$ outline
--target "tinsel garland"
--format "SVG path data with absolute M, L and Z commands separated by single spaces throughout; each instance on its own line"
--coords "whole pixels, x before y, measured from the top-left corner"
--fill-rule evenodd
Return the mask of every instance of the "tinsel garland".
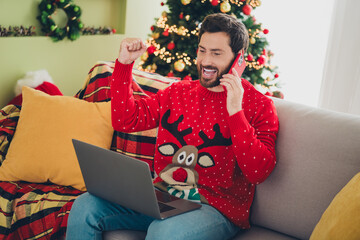
M 13 26 L 15 27 L 9 26 L 8 28 L 0 26 L 0 37 L 19 37 L 28 36 L 32 36 L 36 35 L 35 30 L 34 32 L 35 28 L 34 26 L 25 27 L 23 26 Z
M 32 36 L 36 36 L 35 27 L 35 26 L 26 27 L 22 26 L 9 26 L 8 28 L 0 26 L 0 37 L 19 37 Z M 80 34 L 83 35 L 108 35 L 115 34 L 117 30 L 110 27 L 108 27 L 104 26 L 106 27 L 84 27 L 80 30 Z

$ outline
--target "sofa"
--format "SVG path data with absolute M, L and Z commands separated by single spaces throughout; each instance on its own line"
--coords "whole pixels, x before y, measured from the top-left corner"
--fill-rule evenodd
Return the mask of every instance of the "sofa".
M 280 128 L 276 142 L 277 164 L 274 170 L 266 181 L 257 186 L 250 218 L 252 226 L 249 230 L 242 231 L 233 239 L 238 240 L 247 239 L 251 240 L 314 239 L 360 239 L 359 231 L 360 201 L 359 197 L 360 189 L 360 181 L 356 177 L 360 169 L 360 116 L 351 115 L 307 106 L 280 99 L 273 98 L 279 118 Z M 157 131 L 151 130 L 140 133 L 128 134 L 114 132 L 111 149 L 148 162 L 151 168 L 153 150 Z M 110 101 L 109 78 L 113 69 L 113 62 L 99 62 L 90 71 L 84 86 L 75 96 L 86 101 Z M 69 197 L 55 209 L 46 211 L 54 215 L 51 219 L 52 227 L 46 227 L 49 233 L 34 239 L 63 239 L 66 228 L 67 217 L 74 199 L 83 192 L 66 186 L 67 192 L 63 195 Z M 12 199 L 12 203 L 3 204 L 5 192 L 2 190 L 0 202 L 2 212 L 8 212 L 6 223 L 0 219 L 4 239 L 8 236 L 13 236 L 7 239 L 27 239 L 20 234 L 26 224 L 30 225 L 32 217 L 28 215 L 26 220 L 20 219 L 16 214 L 17 199 Z M 166 87 L 174 81 L 163 77 L 134 70 L 133 90 L 137 98 L 154 93 L 159 89 Z M 103 232 L 104 240 L 126 240 L 145 239 L 146 232 L 122 230 Z M 21 181 L 16 183 L 25 186 L 33 184 Z M 21 229 L 14 225 L 23 220 Z M 8 182 L 0 182 L 0 189 L 4 186 Z M 56 187 L 48 182 L 43 185 Z M 11 208 L 12 210 L 3 209 L 4 205 Z M 25 229 L 32 229 L 39 226 L 31 226 Z M 16 125 L 11 125 L 13 132 Z M 11 144 L 10 137 L 7 145 Z M 144 143 L 143 147 L 137 146 Z M 5 150 L 2 155 L 7 155 Z
M 253 227 L 249 230 L 240 232 L 233 240 L 276 240 L 309 239 L 315 227 L 334 198 L 339 192 L 360 170 L 360 116 L 356 116 L 312 107 L 274 98 L 274 102 L 278 113 L 280 127 L 276 144 L 277 164 L 274 170 L 266 181 L 257 186 L 250 219 Z M 114 231 L 104 233 L 105 240 L 127 239 L 144 239 L 145 233 L 126 231 Z M 344 235 L 340 238 L 334 238 L 335 234 L 325 227 L 319 230 L 324 236 L 314 239 L 360 239 L 359 237 L 348 238 Z M 334 229 L 341 229 L 342 216 L 338 215 L 339 219 L 334 221 Z M 354 226 L 346 226 L 348 232 L 360 227 L 354 220 Z M 357 217 L 360 213 L 360 203 L 356 209 Z M 360 192 L 360 182 L 357 189 Z M 352 200 L 360 202 L 358 198 Z

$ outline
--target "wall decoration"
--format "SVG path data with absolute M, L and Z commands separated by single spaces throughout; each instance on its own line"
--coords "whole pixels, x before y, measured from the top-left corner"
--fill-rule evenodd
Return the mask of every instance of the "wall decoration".
M 75 40 L 80 37 L 81 29 L 83 28 L 83 24 L 80 19 L 81 14 L 81 10 L 79 6 L 73 4 L 71 0 L 42 0 L 39 5 L 40 15 L 36 18 L 39 20 L 42 27 L 41 29 L 46 35 L 51 37 L 55 41 L 63 40 L 66 37 L 71 40 Z M 54 14 L 57 9 L 62 9 L 66 13 L 68 20 L 66 26 L 62 28 L 58 27 L 58 26 L 52 18 L 52 14 Z
M 88 26 L 81 28 L 81 34 L 84 35 L 103 35 L 114 34 L 116 33 L 116 29 L 108 27 L 96 27 L 98 28 L 92 27 L 86 27 Z
M 34 26 L 25 27 L 23 26 L 9 26 L 8 28 L 0 26 L 0 37 L 17 37 L 28 36 L 32 36 L 36 35 L 35 30 L 34 32 L 35 28 Z

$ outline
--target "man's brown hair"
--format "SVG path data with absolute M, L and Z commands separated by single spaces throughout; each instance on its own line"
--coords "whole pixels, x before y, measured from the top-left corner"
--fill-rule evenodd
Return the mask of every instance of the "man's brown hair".
M 248 47 L 249 41 L 248 31 L 243 23 L 239 20 L 232 16 L 226 14 L 220 13 L 217 13 L 206 16 L 201 24 L 199 35 L 199 42 L 202 35 L 206 32 L 214 33 L 219 32 L 223 32 L 227 33 L 230 39 L 230 46 L 235 55 L 243 48 L 245 53 Z

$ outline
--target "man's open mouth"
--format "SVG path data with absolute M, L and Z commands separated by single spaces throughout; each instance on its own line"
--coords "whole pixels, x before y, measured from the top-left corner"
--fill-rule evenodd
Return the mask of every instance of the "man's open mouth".
M 212 78 L 217 77 L 217 73 L 218 73 L 217 69 L 204 67 L 202 69 L 202 77 L 207 79 L 211 79 Z

